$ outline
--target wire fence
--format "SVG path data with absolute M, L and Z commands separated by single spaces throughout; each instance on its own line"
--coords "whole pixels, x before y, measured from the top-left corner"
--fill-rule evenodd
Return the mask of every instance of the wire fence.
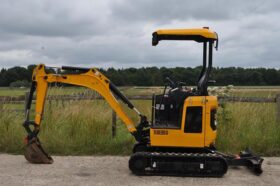
M 252 97 L 227 97 L 229 96 L 224 97 L 220 96 L 218 99 L 219 103 L 230 102 L 236 102 L 257 103 L 275 103 L 276 105 L 276 120 L 280 122 L 280 94 L 279 94 L 272 98 Z M 28 97 L 28 93 L 24 94 L 26 95 L 16 96 L 0 96 L 0 111 L 24 113 L 24 105 L 26 102 Z M 52 102 L 52 101 L 61 102 L 62 102 L 63 105 L 65 101 L 71 101 L 88 100 L 92 100 L 105 99 L 98 94 L 89 94 L 79 93 L 81 94 L 65 95 L 50 95 L 47 97 L 47 101 Z M 127 96 L 129 100 L 152 100 L 152 96 L 150 95 L 136 95 L 132 96 Z M 116 113 L 112 110 L 112 135 L 115 136 L 116 134 L 116 125 L 117 117 Z M 4 109 L 3 105 L 5 104 L 21 104 L 23 105 L 22 109 Z M 33 103 L 35 103 L 35 98 L 33 98 Z

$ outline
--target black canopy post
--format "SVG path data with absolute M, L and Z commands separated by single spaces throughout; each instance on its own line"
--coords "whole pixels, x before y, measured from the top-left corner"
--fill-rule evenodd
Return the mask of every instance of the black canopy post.
M 207 53 L 207 42 L 203 42 L 203 64 L 202 69 L 200 73 L 200 75 L 198 81 L 199 83 L 199 81 L 205 72 L 206 68 Z

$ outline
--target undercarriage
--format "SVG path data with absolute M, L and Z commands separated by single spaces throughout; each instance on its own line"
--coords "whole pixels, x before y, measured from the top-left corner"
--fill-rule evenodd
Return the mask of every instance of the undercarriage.
M 151 148 L 149 151 L 141 152 L 135 152 L 130 158 L 129 163 L 129 167 L 131 171 L 135 174 L 140 175 L 158 175 L 181 176 L 204 177 L 222 177 L 227 171 L 229 166 L 244 166 L 248 168 L 256 175 L 260 175 L 262 172 L 262 165 L 263 159 L 255 155 L 247 149 L 243 151 L 238 155 L 230 155 L 219 152 L 215 150 L 205 149 L 201 149 L 201 152 L 198 151 L 194 153 L 190 153 L 188 148 L 185 153 L 181 148 L 178 152 L 167 152 L 151 151 Z

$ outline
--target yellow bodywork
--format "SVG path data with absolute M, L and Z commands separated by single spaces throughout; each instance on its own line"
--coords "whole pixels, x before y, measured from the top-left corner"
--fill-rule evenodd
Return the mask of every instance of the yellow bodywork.
M 195 28 L 193 29 L 166 29 L 158 30 L 154 33 L 157 33 L 159 35 L 163 35 L 186 36 L 190 36 L 194 35 L 201 36 L 205 38 L 217 40 L 217 34 L 213 31 L 212 31 L 207 28 Z
M 213 130 L 210 125 L 211 110 L 216 109 L 218 106 L 217 97 L 213 96 L 193 96 L 188 98 L 184 101 L 183 114 L 181 124 L 181 129 L 174 129 L 150 128 L 150 136 L 151 146 L 166 147 L 184 147 L 199 148 L 208 147 L 214 144 L 216 137 L 216 130 Z M 202 106 L 202 129 L 201 133 L 186 133 L 184 132 L 186 116 L 186 111 L 188 107 L 192 107 L 195 106 Z
M 57 82 L 75 85 L 86 87 L 96 91 L 106 100 L 119 117 L 125 124 L 130 133 L 137 131 L 133 122 L 125 113 L 121 107 L 120 103 L 116 99 L 109 89 L 109 84 L 110 80 L 104 76 L 101 72 L 94 68 L 90 69 L 88 72 L 80 74 L 64 74 L 66 75 L 60 74 L 47 74 L 45 71 L 45 67 L 42 63 L 34 69 L 32 77 L 32 81 L 35 81 L 37 84 L 36 104 L 35 111 L 36 112 L 35 119 L 35 123 L 39 126 L 41 122 L 43 113 L 45 100 L 49 83 Z

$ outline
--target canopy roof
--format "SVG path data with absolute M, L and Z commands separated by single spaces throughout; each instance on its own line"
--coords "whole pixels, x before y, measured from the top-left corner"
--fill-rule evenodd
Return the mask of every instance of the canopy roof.
M 153 38 L 152 43 L 154 46 L 157 45 L 160 40 L 193 40 L 197 42 L 202 42 L 213 41 L 218 39 L 217 33 L 213 31 L 209 30 L 209 28 L 205 27 L 204 28 L 186 29 L 169 29 L 159 30 L 153 33 Z

